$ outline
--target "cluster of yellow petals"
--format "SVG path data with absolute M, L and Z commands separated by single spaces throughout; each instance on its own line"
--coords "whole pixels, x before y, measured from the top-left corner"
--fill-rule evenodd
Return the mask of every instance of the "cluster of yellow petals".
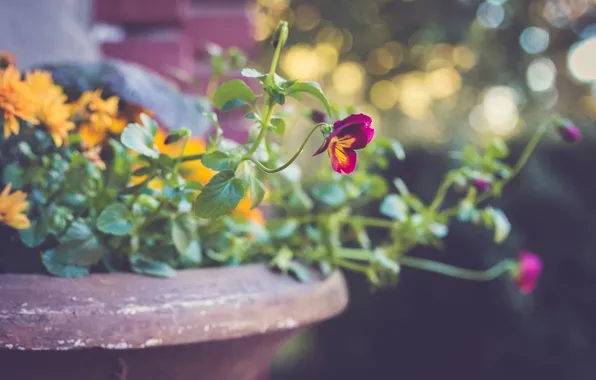
M 32 100 L 32 93 L 29 87 L 21 78 L 21 74 L 14 66 L 10 65 L 4 69 L 0 70 L 0 109 L 3 113 L 4 129 L 4 137 L 7 138 L 14 134 L 18 134 L 20 129 L 19 119 L 27 121 L 33 124 L 38 124 L 38 120 L 36 114 L 35 104 Z
M 27 216 L 23 213 L 27 208 L 28 204 L 26 200 L 27 196 L 25 192 L 19 191 L 11 192 L 12 183 L 9 183 L 0 194 L 0 223 L 4 224 L 16 229 L 28 229 L 31 224 Z
M 62 88 L 54 83 L 50 73 L 37 70 L 27 74 L 25 80 L 32 94 L 32 100 L 35 107 L 36 115 L 37 119 L 47 127 L 56 146 L 61 147 L 67 139 L 69 132 L 75 128 L 75 124 L 70 120 L 71 112 L 70 106 L 67 103 L 67 97 L 63 92 Z
M 75 119 L 81 120 L 80 124 L 79 133 L 80 137 L 88 146 L 93 147 L 103 142 L 107 138 L 108 132 L 119 134 L 125 126 L 118 118 L 118 109 L 119 99 L 114 96 L 104 99 L 102 97 L 102 90 L 98 90 L 91 92 L 84 92 L 81 96 L 72 106 L 72 114 Z

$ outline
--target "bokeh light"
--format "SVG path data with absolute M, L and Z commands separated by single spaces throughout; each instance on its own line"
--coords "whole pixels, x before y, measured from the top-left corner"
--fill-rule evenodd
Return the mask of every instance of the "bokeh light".
M 332 78 L 332 83 L 335 89 L 342 95 L 352 95 L 359 91 L 363 88 L 365 75 L 364 70 L 361 65 L 355 62 L 343 62 L 333 71 Z
M 501 5 L 490 2 L 484 2 L 478 7 L 477 14 L 477 18 L 480 24 L 488 28 L 498 28 L 502 24 L 505 19 L 505 10 Z
M 318 26 L 321 20 L 321 15 L 318 9 L 312 5 L 308 4 L 297 4 L 294 14 L 295 14 L 295 24 L 298 29 L 304 31 L 312 30 Z
M 545 51 L 548 47 L 550 38 L 548 33 L 545 29 L 538 27 L 528 27 L 521 33 L 520 38 L 520 44 L 523 49 L 528 53 L 533 54 L 541 53 Z
M 440 99 L 448 97 L 458 92 L 461 88 L 462 82 L 460 74 L 456 70 L 451 67 L 444 67 L 430 72 L 427 76 L 427 85 L 430 95 L 435 98 Z
M 484 116 L 491 130 L 497 134 L 506 135 L 510 134 L 514 130 L 518 123 L 519 119 L 519 112 L 517 106 L 517 94 L 513 88 L 506 86 L 495 86 L 487 90 L 484 95 L 482 104 Z
M 538 92 L 547 91 L 555 86 L 557 71 L 555 64 L 550 58 L 537 58 L 532 61 L 528 67 L 526 73 L 526 80 L 529 88 L 533 91 Z
M 374 84 L 370 91 L 370 95 L 371 103 L 376 107 L 382 110 L 387 110 L 391 108 L 396 104 L 398 96 L 398 91 L 397 87 L 392 81 L 383 80 Z
M 583 82 L 587 82 L 596 81 L 596 36 L 577 43 L 571 46 L 568 55 L 568 68 L 571 75 L 577 80 Z

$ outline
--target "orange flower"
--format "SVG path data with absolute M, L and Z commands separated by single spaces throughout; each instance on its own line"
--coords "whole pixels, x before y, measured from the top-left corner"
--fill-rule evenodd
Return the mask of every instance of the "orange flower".
M 180 168 L 180 173 L 183 178 L 196 181 L 204 185 L 210 181 L 210 180 L 217 172 L 205 167 L 200 160 L 195 160 L 183 163 Z M 166 145 L 165 140 L 167 133 L 165 130 L 160 129 L 156 135 L 155 140 L 155 145 L 160 153 L 169 155 L 173 157 L 178 157 L 181 153 L 184 145 L 184 141 L 180 140 L 175 143 Z M 184 151 L 184 155 L 192 155 L 204 153 L 207 147 L 201 138 L 194 137 L 189 140 Z
M 82 139 L 90 146 L 94 146 L 100 143 L 106 138 L 108 131 L 115 133 L 119 133 L 121 125 L 115 121 L 117 120 L 119 98 L 113 96 L 105 100 L 102 97 L 102 90 L 97 90 L 93 92 L 84 92 L 72 108 L 74 117 L 82 119 L 79 133 Z
M 67 98 L 60 86 L 54 84 L 50 73 L 37 70 L 27 74 L 25 81 L 32 93 L 32 98 L 36 111 L 36 116 L 48 129 L 57 147 L 61 147 L 67 138 L 69 132 L 75 128 L 74 123 L 69 120 L 70 116 L 70 107 L 66 104 Z
M 105 170 L 106 166 L 105 162 L 101 158 L 102 146 L 88 147 L 83 143 L 82 145 L 84 146 L 83 155 L 86 159 L 94 165 L 101 170 Z
M 7 138 L 12 134 L 18 134 L 20 127 L 17 117 L 34 124 L 38 124 L 38 120 L 35 116 L 35 108 L 32 99 L 31 93 L 27 85 L 21 80 L 19 72 L 13 66 L 9 66 L 4 70 L 0 70 L 0 108 L 3 112 L 4 122 L 4 137 Z
M 10 182 L 0 194 L 0 223 L 2 223 L 16 229 L 28 229 L 31 224 L 27 216 L 23 214 L 23 212 L 29 204 L 26 202 L 27 194 L 21 191 L 16 191 L 10 194 L 12 184 Z
M 257 208 L 251 209 L 251 202 L 250 197 L 247 196 L 241 200 L 236 208 L 232 213 L 233 216 L 238 217 L 245 220 L 250 220 L 260 225 L 264 225 L 265 224 L 263 213 Z

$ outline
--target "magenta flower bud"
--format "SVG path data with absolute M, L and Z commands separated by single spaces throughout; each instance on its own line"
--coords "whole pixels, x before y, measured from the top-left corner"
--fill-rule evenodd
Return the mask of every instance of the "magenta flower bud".
M 483 179 L 479 178 L 476 178 L 472 180 L 472 185 L 480 192 L 488 192 L 490 189 L 490 183 L 487 181 Z
M 519 254 L 517 266 L 513 270 L 513 276 L 516 281 L 519 288 L 522 293 L 527 294 L 531 293 L 536 287 L 538 279 L 542 270 L 543 265 L 541 259 L 533 253 L 525 251 L 523 251 Z
M 316 124 L 323 123 L 326 121 L 326 115 L 324 112 L 317 110 L 312 110 L 310 117 L 312 121 L 316 123 Z
M 560 136 L 564 141 L 571 143 L 578 142 L 581 138 L 581 130 L 577 126 L 570 122 L 562 122 L 557 129 Z

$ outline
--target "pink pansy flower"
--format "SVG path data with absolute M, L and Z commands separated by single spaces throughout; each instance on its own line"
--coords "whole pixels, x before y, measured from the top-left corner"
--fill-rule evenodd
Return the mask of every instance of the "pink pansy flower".
M 543 265 L 541 259 L 533 253 L 525 251 L 521 251 L 519 255 L 517 267 L 514 274 L 514 277 L 522 293 L 527 294 L 532 292 L 536 287 L 538 279 L 542 270 Z
M 346 118 L 335 122 L 333 126 L 333 130 L 325 140 L 323 144 L 312 156 L 320 155 L 325 150 L 327 151 L 331 160 L 333 170 L 341 174 L 347 174 L 351 173 L 355 170 L 357 159 L 357 155 L 355 150 L 364 148 L 369 144 L 374 135 L 374 130 L 371 126 L 373 120 L 368 116 L 364 114 L 352 114 Z

